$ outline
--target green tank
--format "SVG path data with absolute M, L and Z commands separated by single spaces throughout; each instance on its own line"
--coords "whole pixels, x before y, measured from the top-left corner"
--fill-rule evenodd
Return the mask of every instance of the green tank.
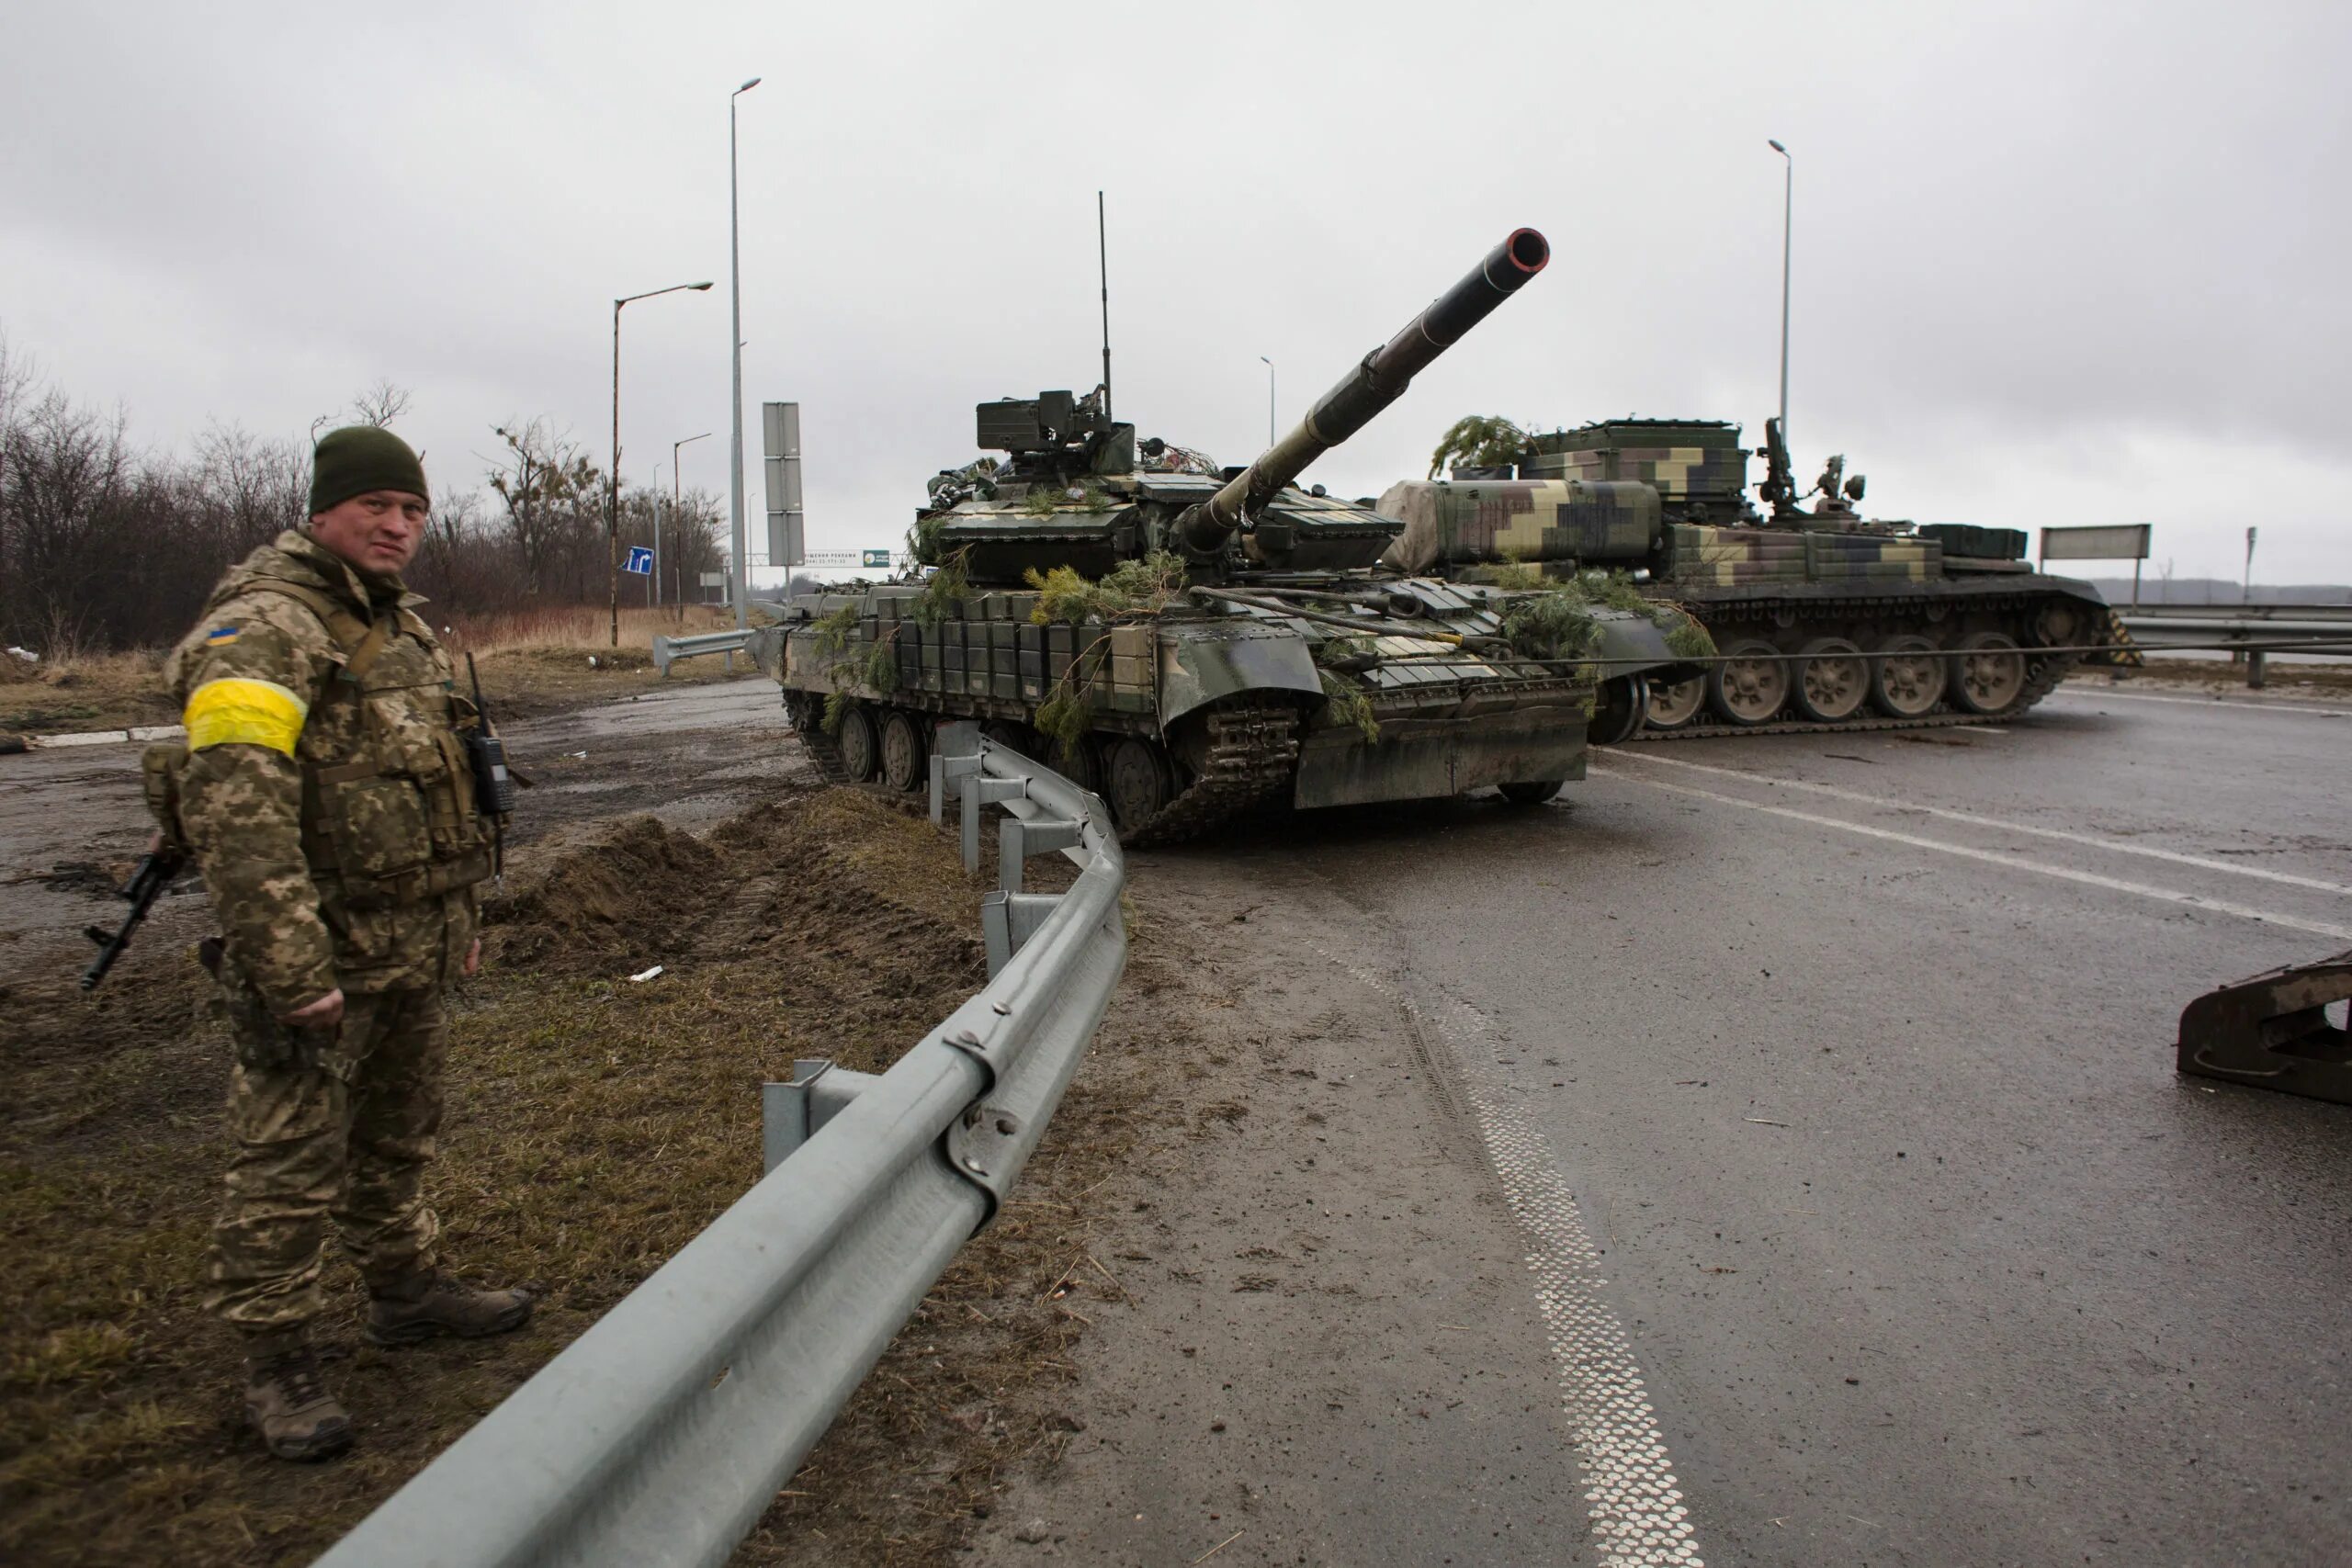
M 2022 530 L 1865 520 L 1857 512 L 1865 482 L 1834 456 L 1810 492 L 1798 496 L 1777 419 L 1767 421 L 1763 514 L 1747 498 L 1748 457 L 1736 423 L 1624 418 L 1530 437 L 1500 421 L 1472 418 L 1449 432 L 1432 470 L 1450 455 L 1466 457 L 1444 480 L 1405 481 L 1385 491 L 1378 506 L 1408 525 L 1384 559 L 1394 568 L 1474 581 L 1535 564 L 1545 573 L 1623 572 L 1643 596 L 1687 609 L 1707 627 L 1724 657 L 1704 674 L 1677 681 L 1653 679 L 1629 699 L 1643 710 L 1635 729 L 1655 736 L 1925 727 L 2012 716 L 2040 702 L 2093 647 L 2121 640 L 2107 604 L 2091 584 L 2032 570 Z
M 1372 507 L 1294 482 L 1316 457 L 1351 435 L 1403 392 L 1412 376 L 1545 266 L 1549 247 L 1536 231 L 1521 229 L 1317 400 L 1301 423 L 1244 468 L 1228 469 L 1113 418 L 1107 388 L 980 403 L 977 444 L 992 456 L 935 476 L 910 537 L 922 576 L 793 598 L 750 645 L 812 750 L 846 781 L 919 788 L 936 726 L 967 718 L 1102 794 L 1129 841 L 1180 840 L 1261 805 L 1313 807 L 1446 796 L 1492 785 L 1517 801 L 1541 801 L 1582 773 L 1597 692 L 1596 663 L 1682 679 L 1704 637 L 1679 612 L 1590 604 L 1572 588 L 1525 592 L 1386 572 L 1375 566 L 1403 525 Z

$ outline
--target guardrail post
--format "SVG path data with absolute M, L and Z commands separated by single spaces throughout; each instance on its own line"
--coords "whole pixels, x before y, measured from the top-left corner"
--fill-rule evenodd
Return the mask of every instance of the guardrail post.
M 1057 894 L 1027 894 L 1000 891 L 983 896 L 981 911 L 989 976 L 993 978 L 1047 919 L 1063 897 Z
M 879 1080 L 876 1076 L 837 1067 L 828 1059 L 795 1059 L 793 1078 L 787 1082 L 766 1082 L 763 1086 L 763 1171 L 771 1171 L 802 1145 L 870 1085 Z
M 1037 818 L 1029 819 L 1008 818 L 1000 827 L 1000 889 L 1017 895 L 1022 886 L 1023 862 L 1030 856 L 1079 846 L 1082 841 L 1082 824 L 1075 820 Z
M 978 871 L 980 809 L 984 804 L 1025 798 L 1027 785 L 1023 780 L 974 776 L 965 781 L 962 791 L 961 840 L 964 863 L 967 874 Z M 1000 829 L 1001 837 L 1014 825 L 1014 819 L 1008 818 Z
M 2265 688 L 2267 682 L 2267 653 L 2259 649 L 2246 652 L 2246 683 L 2249 688 L 2256 689 Z

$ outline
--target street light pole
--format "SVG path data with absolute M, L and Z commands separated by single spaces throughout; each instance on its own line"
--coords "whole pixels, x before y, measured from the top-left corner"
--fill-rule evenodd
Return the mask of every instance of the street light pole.
M 731 543 L 735 582 L 733 594 L 737 627 L 743 630 L 748 625 L 745 509 L 743 488 L 743 463 L 740 254 L 737 164 L 736 98 L 759 85 L 762 78 L 755 76 L 744 82 L 729 96 L 729 170 L 731 310 L 730 351 L 732 371 L 730 481 Z
M 676 527 L 682 510 L 682 488 L 679 452 L 683 446 L 707 437 L 711 433 L 707 432 L 673 442 L 673 504 L 671 515 L 673 527 Z M 656 545 L 656 571 L 658 576 L 660 570 L 660 536 L 657 529 Z M 678 596 L 683 609 L 682 583 Z
M 617 649 L 617 580 L 619 573 L 617 534 L 617 512 L 619 450 L 619 413 L 620 314 L 623 306 L 633 301 L 680 290 L 707 291 L 714 286 L 710 281 L 675 286 L 615 299 L 613 308 L 612 457 L 608 494 L 608 581 L 610 620 L 610 647 Z
M 1267 366 L 1269 372 L 1269 424 L 1268 444 L 1270 448 L 1276 443 L 1276 376 L 1274 365 L 1269 356 L 1260 355 L 1261 362 Z
M 1788 381 L 1790 327 L 1790 270 L 1792 227 L 1792 156 L 1778 140 L 1768 140 L 1768 144 L 1783 157 L 1785 165 L 1784 203 L 1783 303 L 1780 383 L 1780 429 L 1784 448 L 1788 441 Z

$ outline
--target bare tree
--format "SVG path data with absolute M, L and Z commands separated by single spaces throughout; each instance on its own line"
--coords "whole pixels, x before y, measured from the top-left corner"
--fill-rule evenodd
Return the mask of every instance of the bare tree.
M 351 412 L 360 423 L 387 428 L 408 411 L 412 401 L 411 392 L 385 378 L 380 378 L 351 400 Z
M 603 525 L 596 501 L 604 481 L 601 472 L 581 448 L 566 435 L 550 431 L 544 418 L 511 422 L 493 428 L 507 448 L 503 457 L 493 461 L 488 482 L 506 508 L 508 527 L 533 592 L 548 592 L 563 575 L 574 578 L 574 592 L 584 594 L 582 553 L 591 542 L 601 547 Z

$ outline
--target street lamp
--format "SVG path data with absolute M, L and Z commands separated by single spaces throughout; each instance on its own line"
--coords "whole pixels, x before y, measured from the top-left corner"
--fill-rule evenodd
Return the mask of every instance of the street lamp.
M 762 78 L 755 76 L 746 81 L 729 96 L 729 168 L 731 311 L 730 351 L 732 369 L 730 481 L 731 539 L 735 581 L 733 595 L 738 630 L 748 627 L 748 605 L 743 467 L 740 254 L 737 182 L 736 97 L 758 85 Z
M 672 523 L 673 527 L 682 510 L 682 491 L 678 456 L 683 446 L 707 437 L 713 433 L 707 432 L 673 442 L 673 502 Z M 656 555 L 655 563 L 657 579 L 660 571 L 660 531 L 656 530 Z M 683 594 L 681 582 L 678 595 L 683 612 Z
M 1273 363 L 1269 356 L 1260 355 L 1261 361 L 1267 366 L 1269 373 L 1269 425 L 1268 445 L 1270 448 L 1276 443 L 1276 404 L 1275 398 L 1276 376 Z
M 709 281 L 675 286 L 615 299 L 613 312 L 612 457 L 608 500 L 608 563 L 611 647 L 617 649 L 617 580 L 619 573 L 617 519 L 619 447 L 619 331 L 621 308 L 629 302 L 681 290 L 706 291 L 714 287 Z
M 1781 439 L 1784 448 L 1788 441 L 1788 380 L 1790 319 L 1790 262 L 1792 224 L 1792 157 L 1780 141 L 1768 139 L 1768 144 L 1783 157 L 1785 166 L 1784 206 L 1783 303 L 1780 388 L 1780 424 Z

